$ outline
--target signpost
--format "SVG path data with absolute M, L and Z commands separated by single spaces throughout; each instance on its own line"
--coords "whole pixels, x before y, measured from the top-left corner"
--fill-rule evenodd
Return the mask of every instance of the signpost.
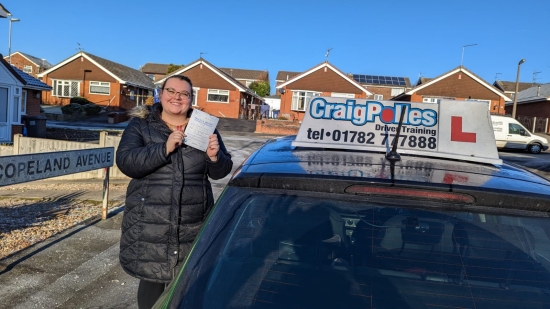
M 114 163 L 114 147 L 106 147 L 81 150 L 76 150 L 20 155 L 4 156 L 0 157 L 0 187 L 4 186 L 60 176 L 105 168 L 105 176 L 103 192 L 103 202 L 102 219 L 106 219 L 107 215 L 109 177 L 109 169 Z

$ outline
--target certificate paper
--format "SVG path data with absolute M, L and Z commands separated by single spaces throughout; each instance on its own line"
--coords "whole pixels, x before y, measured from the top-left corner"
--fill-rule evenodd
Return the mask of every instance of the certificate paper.
M 186 136 L 183 142 L 187 145 L 202 151 L 206 151 L 208 144 L 210 135 L 213 134 L 219 120 L 218 118 L 209 114 L 196 109 L 194 109 L 191 115 L 189 122 L 186 127 L 185 132 Z

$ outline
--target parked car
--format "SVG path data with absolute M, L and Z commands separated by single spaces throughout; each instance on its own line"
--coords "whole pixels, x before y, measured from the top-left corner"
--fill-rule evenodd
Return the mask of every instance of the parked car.
M 270 140 L 248 158 L 232 177 L 199 235 L 183 268 L 158 301 L 154 308 L 510 308 L 550 308 L 550 220 L 550 182 L 530 172 L 502 162 L 498 157 L 487 107 L 478 102 L 456 104 L 445 100 L 431 106 L 409 103 L 321 98 L 312 99 L 297 135 Z
M 547 139 L 538 135 L 532 133 L 514 118 L 503 116 L 492 115 L 491 118 L 494 131 L 497 148 L 502 149 L 524 149 L 534 154 L 537 154 L 548 149 L 549 145 Z

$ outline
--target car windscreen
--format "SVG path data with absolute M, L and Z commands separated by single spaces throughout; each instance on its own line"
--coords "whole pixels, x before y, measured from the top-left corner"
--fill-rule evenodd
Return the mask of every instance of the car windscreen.
M 543 214 L 519 213 L 496 214 L 495 209 L 465 208 L 461 205 L 401 198 L 377 199 L 349 195 L 235 188 L 229 188 L 217 205 L 185 267 L 172 294 L 171 307 L 190 308 L 479 308 L 550 308 L 550 222 Z

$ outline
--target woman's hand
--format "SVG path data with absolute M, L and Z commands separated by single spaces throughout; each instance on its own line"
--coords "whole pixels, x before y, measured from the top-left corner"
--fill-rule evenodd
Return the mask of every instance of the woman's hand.
M 211 134 L 209 137 L 209 141 L 206 152 L 211 161 L 216 162 L 217 160 L 217 155 L 219 151 L 219 145 L 218 138 L 216 134 Z
M 184 131 L 174 130 L 169 136 L 166 142 L 166 151 L 167 155 L 174 151 L 175 149 L 181 145 L 186 135 L 182 132 Z

